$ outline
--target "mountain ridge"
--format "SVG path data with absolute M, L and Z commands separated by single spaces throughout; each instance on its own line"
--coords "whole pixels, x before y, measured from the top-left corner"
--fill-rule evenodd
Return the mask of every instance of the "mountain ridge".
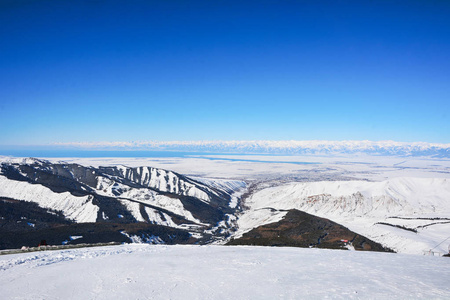
M 97 168 L 61 162 L 53 163 L 48 161 L 29 158 L 0 163 L 0 198 L 36 203 L 43 209 L 60 211 L 69 221 L 79 224 L 84 223 L 86 228 L 96 228 L 92 224 L 107 223 L 129 228 L 134 223 L 148 223 L 140 227 L 140 239 L 146 240 L 145 236 L 151 236 L 157 225 L 159 232 L 186 232 L 185 241 L 190 240 L 189 236 L 199 241 L 213 239 L 228 235 L 228 229 L 232 226 L 227 222 L 239 207 L 233 194 L 241 189 L 245 189 L 245 183 L 241 181 L 230 181 L 212 186 L 171 171 L 148 167 L 140 167 L 134 168 L 122 166 Z M 219 223 L 223 225 L 222 231 L 213 235 L 207 230 L 216 230 Z M 39 230 L 38 222 L 30 222 L 31 231 Z M 9 205 L 20 205 L 9 200 Z M 165 234 L 171 241 L 170 234 Z M 130 235 L 129 239 L 138 238 Z M 19 218 L 17 222 L 23 222 Z M 133 230 L 139 227 L 133 226 Z M 164 242 L 170 242 L 167 238 Z
M 445 178 L 429 178 L 400 177 L 377 182 L 357 180 L 338 181 L 294 182 L 270 187 L 258 190 L 247 198 L 244 203 L 248 208 L 238 218 L 238 229 L 234 237 L 238 238 L 257 227 L 279 222 L 285 218 L 287 210 L 296 209 L 319 217 L 326 218 L 344 226 L 351 230 L 398 252 L 420 254 L 434 248 L 442 253 L 447 253 L 447 245 L 443 244 L 437 247 L 439 243 L 447 238 L 450 227 L 450 181 Z
M 416 178 L 398 177 L 387 180 L 374 182 L 362 180 L 306 181 L 287 182 L 283 180 L 256 181 L 247 185 L 244 181 L 195 177 L 191 177 L 167 170 L 149 167 L 129 167 L 121 165 L 102 167 L 85 166 L 73 163 L 55 162 L 28 158 L 5 161 L 0 164 L 0 205 L 5 213 L 0 219 L 0 228 L 23 230 L 29 236 L 58 232 L 59 239 L 73 235 L 84 237 L 68 242 L 73 243 L 92 241 L 99 235 L 94 232 L 100 229 L 114 241 L 147 241 L 153 243 L 226 243 L 232 238 L 237 240 L 251 230 L 264 230 L 265 225 L 287 227 L 286 218 L 299 224 L 302 218 L 312 218 L 315 224 L 320 223 L 319 219 L 324 218 L 343 226 L 349 230 L 399 252 L 416 253 L 432 248 L 443 239 L 450 222 L 450 181 L 445 178 Z M 292 209 L 313 215 L 293 218 L 287 215 Z M 51 217 L 55 211 L 70 223 L 66 223 Z M 15 208 L 25 214 L 21 216 L 10 212 Z M 39 208 L 25 204 L 34 202 Z M 44 220 L 53 220 L 43 227 Z M 35 213 L 27 215 L 27 209 Z M 330 234 L 323 231 L 320 236 Z M 77 233 L 70 232 L 77 227 Z M 72 224 L 82 224 L 75 228 Z M 349 239 L 347 234 L 341 239 Z M 56 232 L 51 228 L 60 228 Z

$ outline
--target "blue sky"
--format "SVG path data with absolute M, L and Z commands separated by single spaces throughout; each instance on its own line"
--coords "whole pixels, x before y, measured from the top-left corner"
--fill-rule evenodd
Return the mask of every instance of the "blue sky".
M 160 140 L 385 140 L 450 143 L 450 1 L 105 1 L 26 1 L 0 0 L 0 145 L 20 145 L 74 142 Z

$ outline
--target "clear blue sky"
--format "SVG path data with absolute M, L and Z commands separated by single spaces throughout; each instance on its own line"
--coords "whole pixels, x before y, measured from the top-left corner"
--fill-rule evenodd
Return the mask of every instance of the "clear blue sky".
M 48 1 L 0 0 L 0 145 L 43 144 L 56 142 L 160 140 L 312 140 L 378 140 L 450 142 L 450 1 L 151 1 L 104 1 L 100 0 Z

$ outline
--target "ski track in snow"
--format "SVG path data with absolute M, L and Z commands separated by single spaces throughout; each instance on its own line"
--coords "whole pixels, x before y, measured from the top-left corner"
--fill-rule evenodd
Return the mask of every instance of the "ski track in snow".
M 450 273 L 450 262 L 447 258 L 383 253 L 315 249 L 259 247 L 206 246 L 119 245 L 114 246 L 6 255 L 0 257 L 0 281 L 3 299 L 304 299 L 308 298 L 355 299 L 448 299 L 450 295 L 448 280 Z

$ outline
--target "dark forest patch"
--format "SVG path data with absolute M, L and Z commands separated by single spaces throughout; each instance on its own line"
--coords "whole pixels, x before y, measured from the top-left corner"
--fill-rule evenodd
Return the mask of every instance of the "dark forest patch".
M 134 235 L 145 238 L 151 236 L 158 237 L 166 244 L 183 244 L 194 243 L 196 240 L 192 238 L 190 233 L 184 230 L 159 225 L 155 225 L 142 222 L 128 224 L 122 223 L 82 223 L 56 226 L 49 228 L 45 228 L 32 231 L 16 232 L 0 232 L 0 249 L 17 249 L 23 246 L 34 247 L 38 246 L 44 239 L 48 245 L 74 244 L 78 244 L 87 243 L 85 244 L 116 242 L 123 243 L 128 243 L 133 242 L 124 232 L 131 236 Z M 71 240 L 71 236 L 82 237 Z
M 256 228 L 244 234 L 241 238 L 231 240 L 227 245 L 245 245 L 274 246 L 311 247 L 335 249 L 347 249 L 345 239 L 357 250 L 391 252 L 393 251 L 382 246 L 382 245 L 356 233 L 341 225 L 327 219 L 314 216 L 304 212 L 296 210 L 289 210 L 285 217 L 278 222 L 265 225 Z

